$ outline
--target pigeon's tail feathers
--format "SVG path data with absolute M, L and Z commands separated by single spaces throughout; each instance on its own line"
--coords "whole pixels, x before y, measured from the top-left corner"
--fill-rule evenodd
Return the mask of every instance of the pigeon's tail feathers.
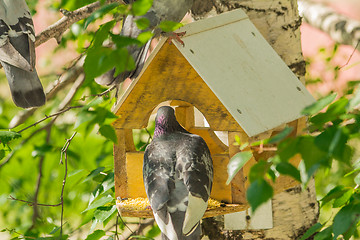
M 146 44 L 141 47 L 140 48 L 136 46 L 132 46 L 128 48 L 129 55 L 134 59 L 135 63 L 135 69 L 131 71 L 125 71 L 114 77 L 115 73 L 115 68 L 96 78 L 95 81 L 99 84 L 105 86 L 117 85 L 125 81 L 127 78 L 134 79 L 139 75 L 142 70 L 143 69 L 147 54 L 150 47 L 151 40 L 149 40 Z
M 27 71 L 13 66 L 4 62 L 0 62 L 4 68 L 5 73 L 9 84 L 12 95 L 13 100 L 16 105 L 23 108 L 37 107 L 41 106 L 45 104 L 46 98 L 42 86 L 35 69 L 32 71 Z
M 186 211 L 185 216 L 183 227 L 183 234 L 187 236 L 192 234 L 192 233 L 196 228 L 204 214 L 207 208 L 208 202 L 203 200 L 201 197 L 198 197 L 194 196 L 190 193 L 189 192 L 188 199 L 188 206 Z
M 169 212 L 166 212 L 167 216 L 164 218 L 165 217 L 160 217 L 154 210 L 154 217 L 162 233 L 162 237 L 164 240 L 168 239 L 173 240 L 179 240 L 177 236 L 176 229 L 175 231 L 174 227 L 171 216 L 170 216 Z

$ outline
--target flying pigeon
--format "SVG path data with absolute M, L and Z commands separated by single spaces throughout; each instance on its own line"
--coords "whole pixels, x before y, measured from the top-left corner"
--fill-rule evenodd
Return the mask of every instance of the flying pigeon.
M 4 69 L 11 91 L 13 100 L 16 105 L 23 108 L 37 107 L 45 104 L 45 95 L 40 81 L 35 68 L 35 36 L 32 18 L 28 7 L 26 4 L 25 0 L 0 0 L 0 62 Z
M 128 15 L 124 21 L 120 35 L 133 38 L 137 38 L 141 33 L 153 30 L 154 35 L 153 38 L 157 37 L 161 34 L 161 30 L 157 27 L 163 20 L 167 21 L 180 22 L 193 5 L 193 0 L 154 0 L 151 9 L 143 16 L 138 16 Z M 134 45 L 127 47 L 129 53 L 135 61 L 135 69 L 131 71 L 125 71 L 114 77 L 115 69 L 113 69 L 94 80 L 99 84 L 108 85 L 119 84 L 128 78 L 135 79 L 140 73 L 144 65 L 144 64 L 152 38 L 146 44 L 141 47 Z M 136 23 L 137 20 L 146 17 L 150 22 L 150 27 L 144 30 L 139 29 Z M 175 33 L 175 39 L 179 39 Z M 128 0 L 126 3 L 133 2 Z
M 144 154 L 143 176 L 146 192 L 156 221 L 162 233 L 162 239 L 179 240 L 199 240 L 201 234 L 200 221 L 206 211 L 212 185 L 213 177 L 213 165 L 209 150 L 205 142 L 200 136 L 192 134 L 185 130 L 177 121 L 173 109 L 167 106 L 160 107 L 155 120 L 156 124 L 153 140 L 147 147 Z

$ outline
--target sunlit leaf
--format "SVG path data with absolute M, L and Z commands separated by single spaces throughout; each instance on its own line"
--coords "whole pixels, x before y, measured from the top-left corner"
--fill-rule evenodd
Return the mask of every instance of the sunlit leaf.
M 138 16 L 144 15 L 151 7 L 153 2 L 153 0 L 135 0 L 137 1 L 133 2 L 131 10 L 133 15 Z
M 95 210 L 94 215 L 94 216 L 99 222 L 103 222 L 108 218 L 116 211 L 117 211 L 116 205 L 112 205 L 114 206 L 104 207 L 99 207 Z
M 349 189 L 349 190 L 344 193 L 344 194 L 337 198 L 335 200 L 333 204 L 333 208 L 336 208 L 344 206 L 350 199 L 352 197 L 353 193 L 353 189 Z
M 228 177 L 226 184 L 229 184 L 231 181 L 242 167 L 246 164 L 247 161 L 251 159 L 252 155 L 253 154 L 249 151 L 243 151 L 245 152 L 240 152 L 233 156 L 230 161 L 227 167 Z
M 136 20 L 136 24 L 139 29 L 143 30 L 147 29 L 150 25 L 150 23 L 149 19 L 145 18 L 141 18 Z
M 183 24 L 181 23 L 170 21 L 163 21 L 159 24 L 159 28 L 164 32 L 172 32 L 183 26 Z
M 97 240 L 104 236 L 106 235 L 104 234 L 106 234 L 104 230 L 97 230 L 92 233 L 93 234 L 88 235 L 88 237 L 84 240 Z
M 87 211 L 91 209 L 97 208 L 98 207 L 103 206 L 108 203 L 109 203 L 115 199 L 111 196 L 105 196 L 101 198 L 92 202 L 83 212 Z
M 21 137 L 21 134 L 13 131 L 6 131 L 0 130 L 0 139 L 1 143 L 6 144 L 12 140 L 16 139 Z
M 329 95 L 320 99 L 314 103 L 306 107 L 302 112 L 302 114 L 307 115 L 312 115 L 317 113 L 323 109 L 332 102 L 333 102 L 337 95 L 338 94 L 332 94 L 330 95 Z

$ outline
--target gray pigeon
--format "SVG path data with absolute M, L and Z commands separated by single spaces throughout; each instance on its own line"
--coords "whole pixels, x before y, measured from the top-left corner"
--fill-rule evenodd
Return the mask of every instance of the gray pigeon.
M 0 0 L 0 62 L 4 69 L 10 88 L 13 100 L 16 105 L 23 108 L 37 107 L 45 104 L 46 98 L 40 81 L 35 68 L 35 36 L 33 24 L 30 12 L 26 4 L 25 0 Z
M 121 35 L 133 38 L 137 38 L 140 33 L 153 30 L 154 37 L 159 37 L 161 30 L 155 27 L 159 25 L 162 20 L 180 22 L 192 6 L 194 0 L 154 0 L 151 9 L 143 16 L 138 16 L 128 15 L 124 21 L 120 35 Z M 133 58 L 135 62 L 135 69 L 131 71 L 125 71 L 114 77 L 115 69 L 112 70 L 95 79 L 96 82 L 101 85 L 108 85 L 119 84 L 128 78 L 135 79 L 140 73 L 144 65 L 145 59 L 151 42 L 151 38 L 144 46 L 140 47 L 136 45 L 129 46 L 127 49 L 129 53 Z M 142 30 L 137 27 L 136 20 L 144 17 L 150 20 L 150 25 L 148 29 Z M 128 3 L 134 1 L 125 1 Z
M 157 113 L 155 130 L 153 140 L 147 147 L 144 154 L 143 176 L 146 192 L 156 221 L 162 233 L 162 239 L 179 240 L 199 240 L 201 234 L 200 221 L 206 211 L 211 190 L 213 178 L 213 165 L 209 150 L 205 142 L 200 136 L 192 134 L 185 130 L 177 121 L 175 117 L 174 111 L 171 107 L 166 106 L 159 108 Z

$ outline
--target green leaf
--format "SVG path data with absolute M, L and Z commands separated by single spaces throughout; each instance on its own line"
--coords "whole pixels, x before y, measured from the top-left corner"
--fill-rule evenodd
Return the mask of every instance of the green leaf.
M 315 224 L 307 230 L 303 236 L 302 236 L 300 240 L 306 240 L 311 237 L 311 236 L 317 232 L 319 232 L 323 226 L 321 223 L 317 223 Z
M 162 233 L 161 232 L 161 231 L 158 226 L 155 225 L 144 235 L 149 238 L 154 238 Z
M 335 158 L 340 161 L 347 162 L 351 161 L 349 160 L 351 159 L 344 159 L 346 148 L 346 144 L 348 140 L 349 136 L 344 130 L 344 128 L 337 126 L 331 126 L 315 138 L 315 143 L 319 148 Z
M 12 140 L 16 139 L 21 137 L 21 134 L 14 131 L 4 131 L 0 130 L 0 140 L 2 144 L 3 142 L 3 146 L 4 145 L 11 141 Z
M 272 137 L 268 140 L 267 144 L 272 144 L 277 143 L 281 141 L 291 134 L 293 130 L 293 127 L 285 127 L 285 129 L 281 131 L 281 132 L 277 134 L 273 137 Z
M 307 115 L 312 115 L 317 113 L 320 111 L 332 102 L 333 102 L 337 95 L 338 94 L 334 94 L 336 93 L 329 95 L 320 99 L 314 103 L 306 107 L 302 112 L 302 114 Z
M 152 32 L 148 31 L 144 32 L 143 32 L 138 35 L 137 40 L 141 42 L 143 44 L 144 44 L 150 40 L 154 35 Z
M 299 182 L 301 182 L 300 171 L 295 167 L 291 164 L 287 162 L 280 162 L 280 163 L 276 165 L 276 169 L 280 174 L 287 175 L 292 177 Z
M 271 165 L 271 163 L 269 162 L 263 161 L 265 160 L 260 160 L 259 162 L 252 166 L 250 170 L 249 177 L 250 182 L 254 182 L 255 180 L 262 179 L 268 171 Z
M 98 168 L 97 168 L 90 172 L 90 174 L 82 181 L 84 182 L 88 182 L 86 181 L 92 180 L 96 177 L 102 172 L 104 171 L 105 167 L 100 167 Z
M 122 48 L 126 47 L 130 45 L 134 45 L 141 46 L 142 42 L 141 42 L 138 40 L 133 38 L 120 35 L 118 35 L 110 33 L 111 38 L 114 43 L 116 44 L 117 48 Z
M 115 144 L 117 144 L 117 138 L 115 130 L 112 126 L 108 125 L 104 125 L 100 127 L 99 131 L 101 135 L 110 140 Z
M 96 218 L 99 222 L 103 222 L 108 218 L 116 211 L 117 211 L 116 205 L 112 205 L 114 206 L 103 207 L 99 207 L 95 210 L 94 214 L 95 220 Z
M 297 147 L 300 153 L 305 164 L 305 169 L 308 176 L 306 176 L 310 178 L 320 166 L 325 166 L 330 167 L 330 159 L 327 153 L 323 151 L 317 147 L 314 142 L 314 138 L 311 136 L 301 136 L 299 139 Z
M 344 205 L 349 201 L 353 194 L 353 189 L 349 189 L 349 190 L 344 193 L 344 194 L 337 198 L 335 200 L 333 204 L 333 208 L 338 208 L 343 206 Z
M 246 163 L 246 162 L 250 160 L 252 156 L 252 153 L 249 151 L 243 151 L 245 152 L 240 152 L 234 155 L 231 159 L 227 167 L 228 177 L 226 184 L 228 185 L 238 172 Z
M 269 183 L 263 179 L 256 179 L 255 181 L 251 183 L 247 191 L 246 197 L 252 208 L 252 211 L 255 212 L 258 207 L 262 204 L 266 202 L 273 197 L 273 189 Z
M 332 237 L 332 227 L 330 227 L 332 226 L 328 227 L 323 230 L 315 235 L 314 240 L 330 240 L 334 239 Z
M 113 197 L 109 195 L 110 196 L 105 196 L 99 199 L 92 202 L 83 212 L 87 211 L 91 209 L 97 208 L 103 206 L 108 203 L 109 203 L 115 199 Z
M 183 24 L 181 23 L 170 21 L 163 21 L 159 24 L 159 28 L 164 32 L 173 32 L 179 28 L 183 26 Z
M 103 43 L 108 37 L 111 29 L 115 26 L 116 22 L 115 20 L 112 20 L 100 26 L 98 31 L 96 32 L 92 45 L 90 49 L 96 48 L 97 47 L 101 47 Z
M 133 15 L 137 16 L 141 16 L 146 14 L 147 12 L 151 7 L 153 3 L 153 0 L 136 0 L 132 5 L 132 6 L 131 10 Z
M 141 30 L 144 30 L 148 28 L 150 26 L 150 22 L 149 19 L 145 18 L 141 18 L 137 20 L 136 19 L 136 23 L 137 27 Z
M 5 150 L 4 149 L 0 149 L 0 160 L 2 160 L 5 156 Z
M 354 109 L 354 108 L 360 104 L 360 89 L 359 87 L 360 85 L 358 85 L 358 88 L 351 99 L 349 101 L 349 105 L 348 103 L 347 110 L 350 111 Z
M 104 236 L 106 235 L 104 234 L 106 234 L 104 230 L 97 230 L 95 231 L 86 238 L 86 240 L 97 240 Z
M 342 196 L 348 189 L 341 185 L 338 185 L 332 189 L 320 200 L 321 202 L 321 206 L 322 206 L 334 199 L 336 199 Z
M 342 208 L 336 215 L 333 221 L 333 227 L 334 239 L 335 239 L 340 235 L 345 233 L 358 223 L 360 219 L 360 204 L 355 204 L 357 205 L 349 205 Z
M 346 107 L 348 103 L 348 98 L 347 100 L 344 96 L 333 103 L 329 106 L 325 113 L 320 113 L 311 118 L 310 121 L 311 122 L 318 126 L 320 126 L 328 122 L 333 121 L 337 119 L 339 119 L 342 114 L 346 113 Z
M 89 24 L 95 20 L 103 16 L 115 8 L 120 4 L 118 3 L 112 3 L 103 6 L 99 9 L 91 14 L 86 20 L 84 24 L 84 29 L 86 29 Z

